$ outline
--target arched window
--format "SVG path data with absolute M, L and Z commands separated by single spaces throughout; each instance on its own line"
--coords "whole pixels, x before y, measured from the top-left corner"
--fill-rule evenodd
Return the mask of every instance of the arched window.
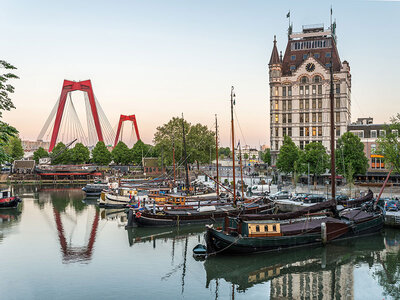
M 307 76 L 303 76 L 302 78 L 301 76 L 300 82 L 303 83 L 308 83 L 309 81 Z
M 259 225 L 256 225 L 256 232 L 260 232 L 260 228 Z
M 321 76 L 317 75 L 316 76 L 315 75 L 313 79 L 314 83 L 320 83 L 322 80 Z
M 272 231 L 275 231 L 273 232 L 278 231 L 276 229 L 276 225 L 273 225 L 272 227 Z
M 268 232 L 268 225 L 265 225 L 264 230 L 266 232 Z

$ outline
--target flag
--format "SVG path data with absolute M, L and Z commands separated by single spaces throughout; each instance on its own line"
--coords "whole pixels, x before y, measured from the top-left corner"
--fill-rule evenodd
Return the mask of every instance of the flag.
M 289 11 L 286 16 L 286 18 L 290 18 L 290 11 Z

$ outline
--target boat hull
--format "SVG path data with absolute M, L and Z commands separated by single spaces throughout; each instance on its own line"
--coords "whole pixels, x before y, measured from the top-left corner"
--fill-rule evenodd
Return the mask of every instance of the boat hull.
M 9 197 L 11 198 L 6 198 L 0 199 L 0 209 L 11 209 L 16 208 L 21 201 L 21 199 L 17 197 Z
M 263 237 L 243 237 L 241 236 L 228 234 L 220 230 L 209 227 L 207 230 L 206 237 L 207 247 L 210 254 L 220 254 L 224 253 L 229 254 L 238 254 L 262 252 L 313 245 L 323 244 L 321 232 L 300 234 L 296 235 Z M 370 219 L 359 223 L 350 223 L 347 230 L 341 229 L 343 234 L 332 236 L 331 240 L 338 240 L 376 233 L 382 229 L 384 224 L 382 215 L 378 215 Z

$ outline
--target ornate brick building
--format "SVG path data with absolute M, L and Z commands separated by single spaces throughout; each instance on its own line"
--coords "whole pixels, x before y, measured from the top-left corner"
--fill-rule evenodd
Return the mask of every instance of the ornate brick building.
M 275 38 L 269 65 L 270 101 L 270 142 L 272 158 L 272 164 L 276 164 L 276 158 L 283 141 L 285 135 L 290 136 L 296 145 L 302 150 L 306 144 L 314 141 L 321 142 L 329 152 L 330 138 L 330 67 L 333 66 L 335 119 L 336 125 L 335 134 L 337 138 L 346 131 L 351 117 L 351 80 L 350 67 L 347 61 L 341 62 L 337 48 L 337 40 L 335 32 L 336 25 L 334 22 L 332 28 L 324 29 L 324 25 L 303 26 L 301 33 L 292 33 L 290 26 L 286 49 L 284 55 L 278 53 L 277 42 Z

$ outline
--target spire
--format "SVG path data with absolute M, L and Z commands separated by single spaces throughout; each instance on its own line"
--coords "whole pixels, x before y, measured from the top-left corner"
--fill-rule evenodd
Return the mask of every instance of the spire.
M 273 42 L 274 44 L 271 56 L 269 63 L 269 65 L 275 64 L 279 64 L 281 63 L 280 60 L 276 44 L 276 37 L 274 34 L 274 40 Z

